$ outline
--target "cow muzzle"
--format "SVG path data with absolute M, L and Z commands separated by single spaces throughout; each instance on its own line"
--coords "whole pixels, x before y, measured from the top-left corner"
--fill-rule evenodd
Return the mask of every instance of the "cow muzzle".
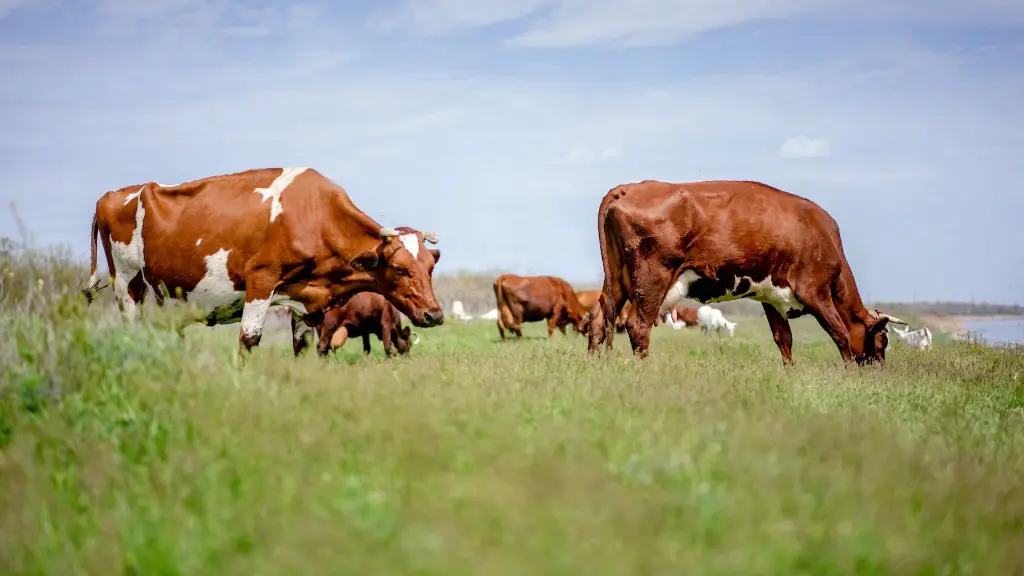
M 437 308 L 435 309 L 428 310 L 423 313 L 424 326 L 433 327 L 443 324 L 444 320 L 444 314 L 442 309 Z

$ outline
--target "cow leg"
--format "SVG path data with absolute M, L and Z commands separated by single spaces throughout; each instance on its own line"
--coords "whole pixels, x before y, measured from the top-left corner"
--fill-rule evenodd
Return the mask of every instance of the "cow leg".
M 266 318 L 274 293 L 274 288 L 279 277 L 268 269 L 255 269 L 246 274 L 246 290 L 245 303 L 243 308 L 239 338 L 239 357 L 243 358 L 243 352 L 249 352 L 255 347 L 259 345 L 265 325 Z
M 783 357 L 783 362 L 785 365 L 792 364 L 792 332 L 788 320 L 772 306 L 766 303 L 762 303 L 763 308 L 775 341 Z
M 838 348 L 844 362 L 848 364 L 854 360 L 850 339 L 850 333 L 833 303 L 830 294 L 826 293 L 824 296 L 818 295 L 803 300 L 797 295 L 798 300 L 803 301 L 824 331 L 831 337 Z
M 588 354 L 596 354 L 599 345 L 605 338 L 606 327 L 605 326 L 605 313 L 604 311 L 606 298 L 603 291 L 599 296 L 597 304 L 593 306 L 590 312 L 590 322 L 588 328 Z
M 300 315 L 293 311 L 291 315 L 291 327 L 293 350 L 294 355 L 298 356 L 303 353 L 312 342 L 314 333 L 314 329 L 307 325 Z
M 382 328 L 381 339 L 385 353 L 386 358 L 391 358 L 392 354 L 392 333 L 391 329 L 386 326 Z
M 550 339 L 553 335 L 554 331 L 558 326 L 558 322 L 561 316 L 563 309 L 562 305 L 555 305 L 554 309 L 552 310 L 552 314 L 548 321 L 548 338 Z M 564 327 L 560 327 L 563 334 L 565 333 Z
M 363 333 L 362 338 L 363 348 L 364 354 L 368 355 L 371 354 L 371 350 L 370 335 L 369 333 Z
M 141 305 L 144 299 L 146 288 L 142 272 L 138 271 L 130 280 L 126 280 L 124 275 L 118 274 L 115 276 L 113 284 L 116 302 L 120 310 L 127 319 L 132 321 L 136 318 L 137 312 L 137 306 Z
M 633 296 L 634 300 L 626 324 L 626 328 L 629 335 L 634 354 L 641 359 L 646 358 L 648 354 L 651 328 L 667 293 L 670 286 L 671 276 L 670 271 L 659 264 L 649 261 L 638 261 L 631 269 L 631 283 L 636 289 Z
M 507 329 L 518 338 L 522 339 L 522 324 L 523 322 L 521 314 L 510 308 L 508 310 L 508 317 L 505 324 Z
M 499 308 L 498 318 L 496 323 L 499 331 L 500 339 L 505 340 L 506 339 L 505 332 L 505 325 L 503 321 L 503 315 L 504 317 L 503 309 Z

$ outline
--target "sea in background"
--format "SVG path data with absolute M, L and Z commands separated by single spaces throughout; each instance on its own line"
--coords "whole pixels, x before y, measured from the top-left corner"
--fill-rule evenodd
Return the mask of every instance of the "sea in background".
M 1024 344 L 1024 317 L 1015 316 L 1001 319 L 972 320 L 963 322 L 964 329 L 973 337 L 981 338 L 990 344 Z

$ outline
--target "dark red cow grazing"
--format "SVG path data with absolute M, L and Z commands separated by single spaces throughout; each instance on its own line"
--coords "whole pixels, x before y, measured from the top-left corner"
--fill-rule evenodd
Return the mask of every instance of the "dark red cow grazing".
M 602 290 L 588 290 L 586 291 L 578 291 L 574 293 L 582 306 L 588 311 L 597 304 Z
M 548 338 L 552 336 L 556 326 L 565 335 L 565 325 L 572 324 L 576 332 L 585 333 L 587 311 L 577 298 L 571 286 L 563 279 L 551 276 L 536 276 L 524 277 L 511 274 L 503 274 L 496 279 L 493 284 L 498 311 L 497 324 L 500 336 L 504 341 L 506 328 L 521 338 L 521 323 L 548 320 Z
M 319 329 L 319 354 L 323 356 L 330 351 L 343 347 L 348 338 L 362 337 L 364 353 L 371 354 L 370 335 L 375 335 L 383 344 L 386 356 L 390 359 L 393 347 L 401 354 L 408 353 L 412 345 L 418 341 L 418 335 L 411 332 L 410 326 L 402 327 L 399 311 L 382 295 L 370 292 L 363 292 L 355 295 L 343 306 L 329 309 L 326 313 Z
M 614 319 L 626 301 L 634 303 L 626 325 L 634 353 L 641 358 L 647 356 L 651 327 L 660 314 L 687 298 L 704 303 L 750 298 L 761 302 L 785 364 L 792 362 L 792 335 L 788 319 L 811 313 L 834 341 L 845 363 L 884 362 L 887 342 L 885 326 L 890 322 L 905 324 L 902 320 L 864 306 L 844 253 L 838 225 L 826 211 L 809 200 L 754 181 L 713 181 L 686 183 L 647 181 L 615 187 L 604 196 L 598 213 L 598 231 L 605 275 L 601 305 L 596 308 L 590 325 L 588 350 L 595 353 L 602 340 L 611 349 Z
M 168 186 L 152 183 L 131 186 L 104 194 L 97 202 L 92 228 L 92 261 L 90 282 L 83 291 L 90 301 L 101 286 L 96 274 L 96 236 L 101 237 L 117 304 L 130 317 L 150 289 L 160 305 L 168 295 L 198 304 L 202 321 L 209 325 L 241 322 L 239 354 L 259 344 L 269 307 L 280 304 L 292 309 L 293 348 L 296 355 L 308 345 L 306 335 L 322 320 L 324 310 L 363 290 L 382 293 L 418 327 L 441 325 L 445 316 L 432 291 L 432 272 L 441 252 L 426 248 L 423 241 L 437 243 L 436 236 L 405 227 L 386 229 L 356 206 L 342 187 L 312 168 L 263 168 Z

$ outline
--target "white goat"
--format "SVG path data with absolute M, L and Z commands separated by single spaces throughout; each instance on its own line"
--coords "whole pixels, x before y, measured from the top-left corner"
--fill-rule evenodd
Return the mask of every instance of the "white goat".
M 720 330 L 724 327 L 732 338 L 737 323 L 731 322 L 726 319 L 720 310 L 707 305 L 702 305 L 698 310 L 698 324 L 703 332 L 708 333 L 713 329 L 720 334 Z
M 931 348 L 932 340 L 932 334 L 926 326 L 916 330 L 910 331 L 909 327 L 901 329 L 897 326 L 890 324 L 889 326 L 899 339 L 909 346 L 923 350 L 927 350 Z
M 452 305 L 452 316 L 458 320 L 465 321 L 471 320 L 472 316 L 466 313 L 463 306 L 462 302 L 459 300 L 455 300 Z

